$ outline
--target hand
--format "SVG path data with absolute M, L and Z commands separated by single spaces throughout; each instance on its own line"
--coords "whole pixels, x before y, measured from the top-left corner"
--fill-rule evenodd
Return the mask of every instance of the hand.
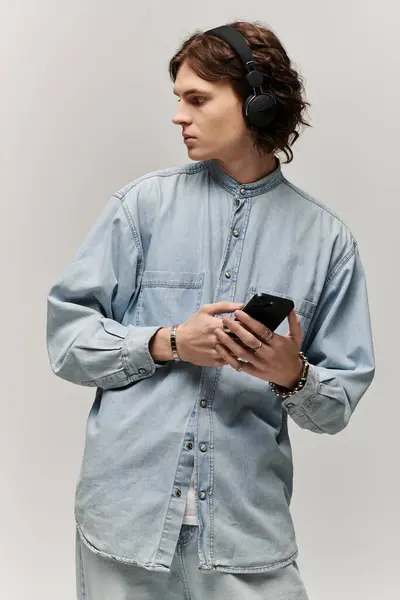
M 227 334 L 219 328 L 214 332 L 218 340 L 216 347 L 219 356 L 236 370 L 241 366 L 242 371 L 266 381 L 270 381 L 289 389 L 293 389 L 300 378 L 303 366 L 302 360 L 299 355 L 302 338 L 302 332 L 299 319 L 293 309 L 288 316 L 289 332 L 284 336 L 274 333 L 267 343 L 263 342 L 262 337 L 265 332 L 269 330 L 261 323 L 251 317 L 241 310 L 237 310 L 234 314 L 238 321 L 226 316 L 222 321 L 224 325 L 242 341 L 246 348 L 237 343 Z M 236 359 L 241 358 L 249 362 L 244 363 Z M 260 341 L 263 343 L 259 350 Z
M 216 330 L 222 330 L 223 324 L 223 319 L 215 317 L 216 314 L 233 313 L 236 309 L 244 307 L 244 303 L 221 302 L 204 305 L 183 324 L 179 325 L 176 332 L 177 351 L 182 360 L 200 366 L 219 367 L 228 364 L 225 360 L 216 350 L 217 339 L 215 333 Z

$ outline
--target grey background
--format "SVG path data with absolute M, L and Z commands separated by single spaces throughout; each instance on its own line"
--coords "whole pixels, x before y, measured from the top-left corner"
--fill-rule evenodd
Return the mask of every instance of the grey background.
M 399 538 L 398 422 L 400 416 L 398 338 L 398 229 L 399 215 L 398 138 L 399 57 L 398 38 L 399 7 L 390 1 L 338 0 L 334 3 L 311 0 L 278 2 L 225 0 L 147 2 L 68 0 L 4 0 L 0 2 L 1 228 L 1 388 L 0 597 L 5 599 L 64 600 L 75 598 L 73 499 L 83 449 L 86 418 L 94 396 L 93 390 L 69 384 L 51 374 L 45 346 L 46 293 L 66 263 L 70 260 L 112 192 L 145 172 L 190 161 L 179 130 L 171 121 L 176 105 L 167 71 L 168 60 L 185 36 L 197 28 L 209 28 L 237 18 L 260 20 L 275 30 L 305 78 L 313 128 L 306 131 L 295 146 L 295 160 L 283 170 L 287 177 L 339 213 L 358 240 L 368 280 L 377 364 L 376 378 L 344 431 L 332 437 L 312 434 L 289 422 L 295 462 L 295 486 L 292 507 L 300 550 L 298 563 L 312 600 L 399 599 L 397 542 Z

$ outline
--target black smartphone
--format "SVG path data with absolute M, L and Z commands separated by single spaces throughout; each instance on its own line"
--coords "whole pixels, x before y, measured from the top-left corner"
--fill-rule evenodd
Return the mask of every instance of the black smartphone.
M 253 296 L 242 310 L 274 332 L 279 325 L 280 325 L 294 307 L 294 302 L 290 299 L 264 293 L 260 293 Z M 237 342 L 243 344 L 226 326 L 222 329 Z

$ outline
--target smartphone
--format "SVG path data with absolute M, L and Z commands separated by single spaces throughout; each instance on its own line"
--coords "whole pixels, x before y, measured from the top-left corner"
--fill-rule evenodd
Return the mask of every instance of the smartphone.
M 242 310 L 250 316 L 261 323 L 266 327 L 273 331 L 279 326 L 288 315 L 294 307 L 294 302 L 290 299 L 264 293 L 260 293 L 253 296 Z M 242 341 L 226 327 L 222 329 L 237 342 L 242 345 L 244 345 Z

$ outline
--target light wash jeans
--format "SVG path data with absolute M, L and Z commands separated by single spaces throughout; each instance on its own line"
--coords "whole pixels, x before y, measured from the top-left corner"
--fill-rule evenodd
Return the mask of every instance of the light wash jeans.
M 205 600 L 279 600 L 308 600 L 308 596 L 295 561 L 287 566 L 276 569 L 270 572 L 262 572 L 255 574 L 233 574 L 216 571 L 204 572 L 198 570 L 197 541 L 198 527 L 190 525 L 183 525 L 177 545 L 170 573 L 153 572 L 134 565 L 128 565 L 109 560 L 92 552 L 86 545 L 81 542 L 77 531 L 76 538 L 76 584 L 78 600 Z

